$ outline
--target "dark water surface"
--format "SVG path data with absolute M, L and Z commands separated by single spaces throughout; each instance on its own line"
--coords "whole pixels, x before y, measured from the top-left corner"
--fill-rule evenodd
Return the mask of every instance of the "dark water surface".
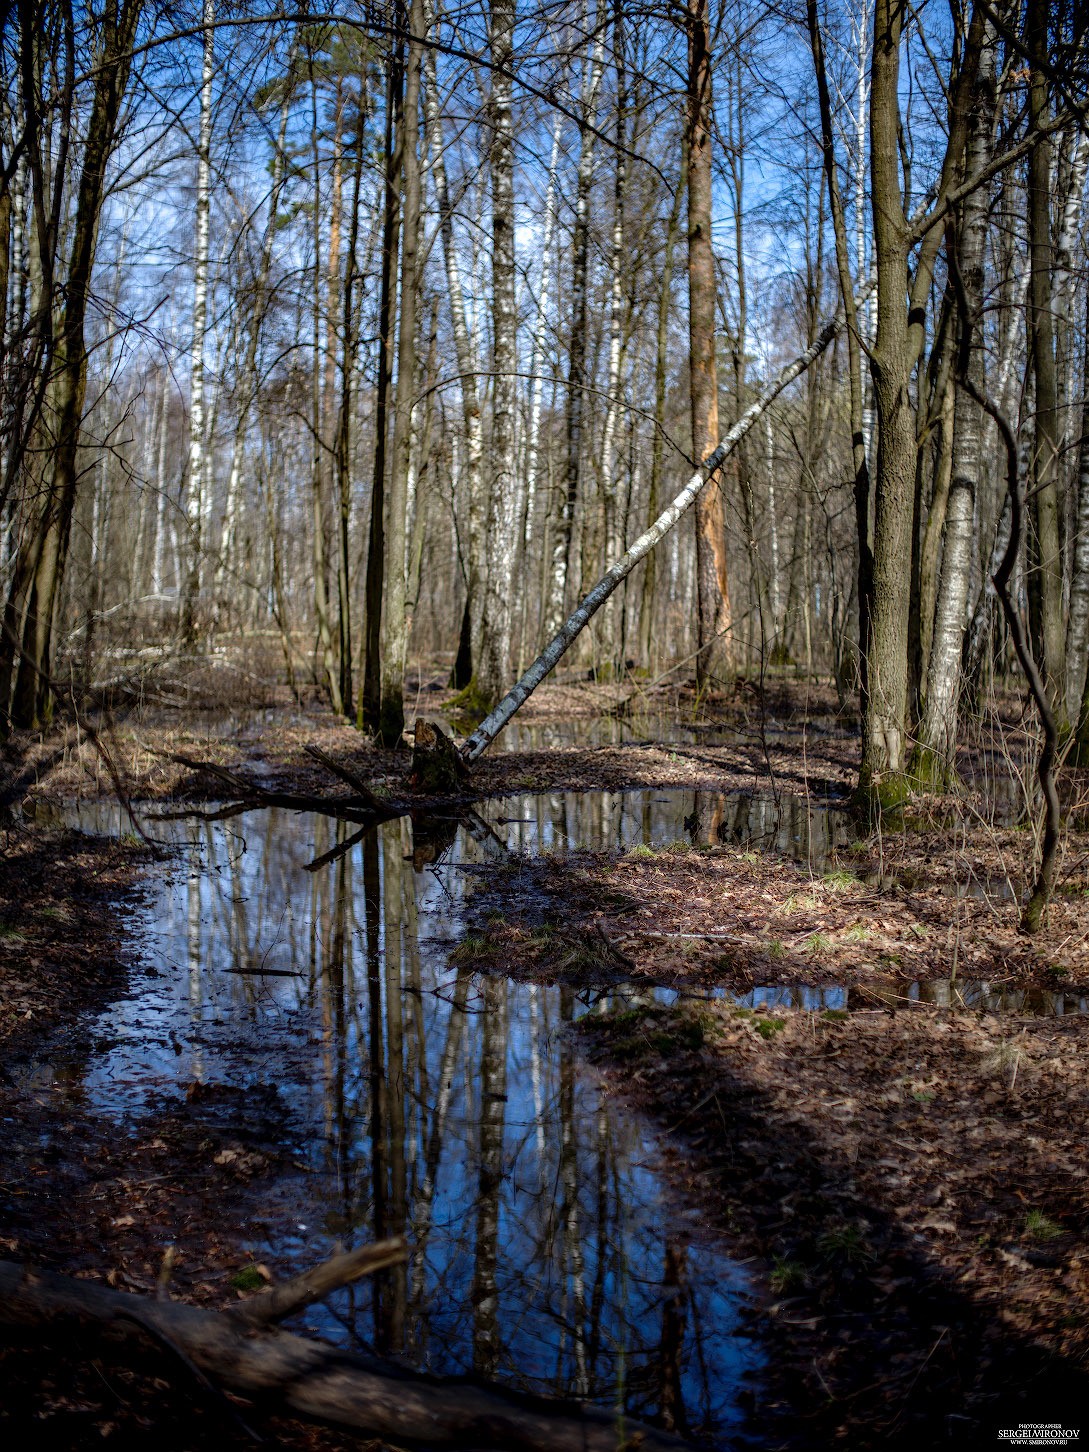
M 322 1259 L 332 1247 L 404 1232 L 412 1249 L 408 1266 L 306 1313 L 309 1328 L 340 1343 L 378 1348 L 438 1372 L 476 1371 L 529 1390 L 582 1396 L 652 1417 L 677 1386 L 691 1429 L 725 1447 L 742 1420 L 738 1396 L 760 1368 L 759 1352 L 744 1333 L 745 1274 L 664 1186 L 647 1126 L 611 1101 L 594 1072 L 581 1062 L 567 1023 L 590 1007 L 570 989 L 534 987 L 449 966 L 477 866 L 515 849 L 599 842 L 599 827 L 669 840 L 678 833 L 672 814 L 648 801 L 580 804 L 552 796 L 488 805 L 489 822 L 431 824 L 415 833 L 408 819 L 365 833 L 323 817 L 262 808 L 222 821 L 151 822 L 154 834 L 181 851 L 137 918 L 144 965 L 129 996 L 101 1015 L 88 1034 L 97 1050 L 80 1065 L 54 1065 L 44 1077 L 126 1127 L 165 1095 L 182 1097 L 196 1084 L 277 1091 L 290 1115 L 300 1171 L 275 1192 L 267 1239 L 249 1245 L 256 1258 L 286 1257 L 300 1269 Z M 74 808 L 72 822 L 90 830 L 123 830 L 115 808 Z

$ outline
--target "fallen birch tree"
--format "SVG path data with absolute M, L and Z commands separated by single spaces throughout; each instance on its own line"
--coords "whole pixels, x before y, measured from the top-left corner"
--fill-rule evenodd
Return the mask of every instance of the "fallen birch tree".
M 827 322 L 809 348 L 789 364 L 762 391 L 662 513 L 588 593 L 546 647 L 508 693 L 471 734 L 460 750 L 465 763 L 476 761 L 555 666 L 588 623 L 630 573 L 673 528 L 715 478 L 721 466 L 777 397 L 816 361 L 845 326 L 841 312 Z M 868 285 L 860 296 L 860 303 L 872 288 Z
M 677 1452 L 690 1445 L 665 1432 L 589 1405 L 549 1401 L 464 1379 L 426 1376 L 279 1330 L 275 1324 L 361 1276 L 405 1260 L 408 1251 L 400 1237 L 339 1255 L 313 1270 L 262 1295 L 220 1312 L 119 1291 L 101 1284 L 0 1261 L 0 1324 L 23 1327 L 59 1325 L 87 1328 L 97 1336 L 142 1333 L 213 1387 L 238 1393 L 267 1409 L 284 1411 L 387 1440 L 400 1447 L 502 1449 L 506 1452 L 615 1452 L 639 1447 L 640 1452 Z

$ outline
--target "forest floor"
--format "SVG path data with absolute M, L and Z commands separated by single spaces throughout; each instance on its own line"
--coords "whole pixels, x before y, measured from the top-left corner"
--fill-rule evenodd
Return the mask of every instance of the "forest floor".
M 1069 817 L 1057 898 L 1037 939 L 1017 933 L 1017 904 L 1032 866 L 1033 836 L 1016 807 L 1031 755 L 1016 701 L 1003 703 L 963 748 L 958 794 L 927 799 L 895 830 L 859 835 L 818 867 L 731 842 L 718 793 L 773 793 L 842 806 L 858 764 L 858 733 L 828 687 L 740 685 L 730 696 L 698 703 L 691 692 L 571 681 L 543 688 L 517 722 L 516 750 L 497 745 L 474 769 L 464 800 L 563 790 L 689 788 L 706 842 L 513 860 L 488 872 L 459 961 L 529 977 L 636 984 L 632 1008 L 583 1020 L 578 1032 L 614 1090 L 660 1124 L 669 1175 L 736 1250 L 765 1268 L 756 1322 L 771 1351 L 752 1419 L 757 1446 L 997 1446 L 997 1431 L 1029 1420 L 1079 1426 L 1089 1399 L 1089 1092 L 1085 1071 L 1089 1015 L 954 1009 L 950 980 L 1028 994 L 1023 1005 L 1089 993 L 1089 847 L 1074 775 L 1064 786 Z M 223 783 L 175 759 L 209 760 L 266 789 L 336 795 L 343 790 L 304 750 L 315 743 L 397 804 L 429 807 L 406 789 L 407 753 L 379 751 L 327 713 L 270 697 L 235 711 L 144 711 L 103 729 L 98 745 L 74 727 L 23 748 L 4 797 L 15 813 L 0 867 L 0 1151 L 5 1167 L 0 1253 L 138 1290 L 155 1287 L 163 1223 L 179 1241 L 172 1293 L 205 1304 L 224 1304 L 253 1282 L 239 1247 L 292 1158 L 276 1102 L 214 1093 L 164 1107 L 134 1139 L 113 1140 L 68 1097 L 60 1136 L 46 1066 L 85 1054 L 89 1016 L 123 992 L 130 961 L 124 922 L 153 859 L 135 836 L 110 843 L 58 830 L 51 804 L 123 791 L 135 805 L 222 800 Z M 73 1349 L 52 1343 L 2 1348 L 0 1427 L 56 1446 L 137 1445 L 150 1422 L 163 1449 L 242 1444 L 230 1405 L 182 1383 L 160 1347 L 135 1368 L 127 1357 L 85 1359 L 72 1382 Z M 747 1006 L 734 1000 L 757 988 L 843 989 L 843 1009 Z M 260 1422 L 275 1446 L 367 1446 L 286 1422 Z M 406 711 L 437 717 L 447 700 L 439 678 L 421 681 Z M 681 991 L 675 1004 L 652 999 L 661 987 Z M 178 1441 L 162 1436 L 174 1409 Z

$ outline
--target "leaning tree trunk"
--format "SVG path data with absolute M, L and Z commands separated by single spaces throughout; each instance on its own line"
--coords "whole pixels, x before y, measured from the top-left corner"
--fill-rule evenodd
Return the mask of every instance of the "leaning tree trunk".
M 804 373 L 840 332 L 843 322 L 837 317 L 828 322 L 808 349 L 786 367 L 763 390 L 659 517 L 604 574 L 521 678 L 467 740 L 462 749 L 462 759 L 469 763 L 478 758 L 556 665 L 596 613 L 631 572 L 689 511 L 742 439 L 789 384 Z

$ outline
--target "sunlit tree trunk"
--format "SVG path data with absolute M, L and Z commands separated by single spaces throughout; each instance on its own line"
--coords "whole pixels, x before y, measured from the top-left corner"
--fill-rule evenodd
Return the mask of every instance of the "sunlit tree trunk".
M 512 626 L 512 577 L 516 546 L 515 409 L 517 354 L 513 172 L 512 81 L 515 0 L 491 0 L 491 51 L 494 68 L 492 81 L 490 167 L 492 187 L 493 396 L 491 450 L 492 465 L 486 530 L 487 572 L 477 683 L 479 701 L 490 708 L 501 697 L 510 677 Z
M 388 407 L 392 368 L 394 316 L 401 209 L 401 121 L 403 74 L 403 45 L 399 38 L 390 47 L 386 71 L 385 174 L 381 280 L 378 319 L 378 350 L 374 421 L 374 451 L 365 590 L 363 685 L 359 711 L 360 723 L 376 733 L 382 725 L 382 624 L 387 546 L 385 524 Z
M 401 158 L 403 183 L 400 307 L 398 330 L 397 375 L 386 543 L 386 566 L 382 613 L 382 682 L 378 738 L 390 747 L 400 742 L 404 727 L 403 683 L 407 652 L 407 514 L 416 378 L 416 341 L 418 290 L 417 258 L 421 195 L 419 143 L 419 105 L 424 25 L 422 0 L 412 0 L 402 128 Z
M 946 783 L 954 773 L 963 644 L 967 612 L 978 491 L 981 473 L 982 410 L 963 386 L 956 387 L 952 436 L 952 473 L 945 513 L 944 546 L 927 681 L 925 708 L 915 769 L 926 778 Z M 959 348 L 970 383 L 979 391 L 984 387 L 985 362 L 982 317 L 984 294 L 984 256 L 989 207 L 987 189 L 980 187 L 966 198 L 961 215 L 956 259 L 961 281 Z M 978 176 L 990 158 L 994 113 L 995 41 L 992 33 L 983 49 L 972 107 L 966 169 L 968 176 Z
M 877 324 L 870 362 L 879 427 L 875 486 L 873 603 L 867 699 L 864 704 L 859 795 L 869 805 L 898 806 L 908 791 L 908 639 L 917 448 L 912 376 L 925 340 L 926 305 L 944 229 L 939 219 L 932 220 L 919 246 L 914 275 L 909 275 L 909 233 L 900 178 L 900 53 L 904 12 L 895 0 L 875 0 L 870 93 L 870 150 L 875 261 L 877 274 Z M 974 85 L 983 30 L 982 14 L 974 11 L 950 95 L 950 127 L 937 194 L 939 204 L 957 180 L 966 135 L 969 94 Z M 909 295 L 905 300 L 905 280 L 910 278 Z
M 687 0 L 688 66 L 688 254 L 692 458 L 699 464 L 715 450 L 719 437 L 715 328 L 716 281 L 712 240 L 711 78 L 710 39 L 707 0 Z M 702 688 L 725 670 L 729 660 L 727 633 L 731 625 L 725 547 L 722 491 L 716 480 L 696 501 L 698 628 L 697 682 Z
M 277 133 L 271 167 L 271 183 L 258 267 L 245 333 L 245 346 L 236 388 L 238 404 L 219 555 L 219 570 L 229 574 L 234 568 L 246 444 L 251 410 L 258 393 L 257 362 L 261 330 L 266 312 L 268 288 L 283 185 L 287 128 L 293 91 L 292 81 L 298 42 L 293 39 L 288 55 Z
M 687 147 L 682 146 L 680 172 L 667 224 L 659 290 L 655 344 L 655 401 L 654 428 L 651 446 L 651 466 L 647 503 L 647 524 L 652 523 L 659 513 L 663 455 L 670 314 L 672 310 L 672 288 L 675 245 L 679 230 L 681 203 L 687 189 Z M 653 552 L 647 557 L 640 598 L 638 636 L 640 661 L 647 667 L 651 665 L 657 571 L 657 555 Z
M 466 553 L 466 622 L 476 619 L 477 630 L 468 629 L 469 657 L 452 683 L 460 689 L 470 683 L 473 647 L 479 647 L 480 600 L 483 584 L 478 567 L 482 557 L 484 487 L 483 482 L 483 433 L 477 373 L 479 352 L 467 321 L 464 295 L 453 227 L 453 214 L 445 162 L 445 136 L 440 110 L 435 50 L 428 46 L 426 53 L 425 121 L 438 207 L 452 331 L 458 370 L 465 444 L 464 468 L 468 498 L 469 547 Z
M 186 495 L 189 559 L 182 601 L 181 634 L 187 644 L 194 642 L 197 627 L 196 614 L 201 585 L 203 540 L 205 459 L 204 360 L 207 325 L 211 167 L 212 86 L 215 49 L 215 0 L 203 0 L 202 23 L 204 27 L 197 172 L 193 322 L 191 353 L 188 482 Z
M 624 208 L 626 184 L 626 117 L 627 103 L 624 49 L 623 8 L 620 0 L 614 0 L 613 32 L 616 73 L 616 149 L 614 173 L 614 210 L 609 259 L 609 301 L 608 356 L 606 380 L 606 413 L 600 449 L 600 482 L 604 513 L 604 553 L 607 560 L 615 559 L 623 550 L 622 511 L 619 504 L 621 455 L 617 439 L 624 346 L 624 281 L 627 271 L 624 255 Z M 605 649 L 614 670 L 623 672 L 623 600 L 621 596 L 606 616 Z
M 557 112 L 553 120 L 551 151 L 545 201 L 541 249 L 542 265 L 538 292 L 537 315 L 532 345 L 529 414 L 525 454 L 525 486 L 521 501 L 520 558 L 525 565 L 533 536 L 533 526 L 541 467 L 540 439 L 544 388 L 543 368 L 545 364 L 547 332 L 552 320 L 550 316 L 551 291 L 554 269 L 552 254 L 556 215 L 557 176 L 562 125 L 562 116 Z M 524 586 L 521 592 L 522 611 L 521 648 L 524 654 L 530 591 Z

